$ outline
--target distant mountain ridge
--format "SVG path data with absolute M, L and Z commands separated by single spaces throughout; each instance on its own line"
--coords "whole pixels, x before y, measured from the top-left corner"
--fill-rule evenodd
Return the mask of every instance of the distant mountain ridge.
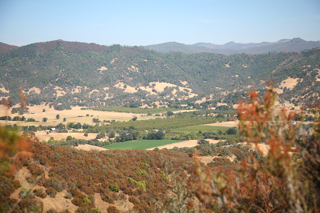
M 247 43 L 237 43 L 232 41 L 227 43 L 223 45 L 219 45 L 210 43 L 203 43 L 203 42 L 190 45 L 174 42 L 169 42 L 160 44 L 144 46 L 145 48 L 156 51 L 166 53 L 172 51 L 183 52 L 181 53 L 190 54 L 202 52 L 217 53 L 228 55 L 245 53 L 248 54 L 261 54 L 271 52 L 299 52 L 310 49 L 320 47 L 320 41 L 306 41 L 300 38 L 294 38 L 292 39 L 282 39 L 276 42 Z
M 0 55 L 0 99 L 11 97 L 16 104 L 19 100 L 18 86 L 22 87 L 28 96 L 28 104 L 35 104 L 48 103 L 59 109 L 63 109 L 73 106 L 96 106 L 149 105 L 155 102 L 165 104 L 181 103 L 190 104 L 199 101 L 211 100 L 220 101 L 227 95 L 231 95 L 223 101 L 229 105 L 235 104 L 238 100 L 238 96 L 230 96 L 236 91 L 248 91 L 253 85 L 258 90 L 265 90 L 265 82 L 276 80 L 279 91 L 280 97 L 287 101 L 307 103 L 320 96 L 316 91 L 320 91 L 320 49 L 316 48 L 297 53 L 293 52 L 270 52 L 266 54 L 237 54 L 227 55 L 202 52 L 195 54 L 184 54 L 180 52 L 161 53 L 140 47 L 130 47 L 117 45 L 107 46 L 77 42 L 57 41 L 36 43 L 20 47 Z M 206 48 L 174 43 L 170 43 L 178 48 L 183 47 L 190 52 L 197 48 Z M 290 42 L 298 45 L 306 42 L 297 38 L 289 41 L 281 41 L 283 45 Z M 227 45 L 236 45 L 232 42 Z M 275 47 L 268 45 L 270 49 Z

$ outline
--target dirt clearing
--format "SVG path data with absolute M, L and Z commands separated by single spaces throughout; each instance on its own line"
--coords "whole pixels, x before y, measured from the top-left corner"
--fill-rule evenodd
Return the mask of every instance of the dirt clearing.
M 230 121 L 215 123 L 208 124 L 204 124 L 204 125 L 211 126 L 228 127 L 237 127 L 239 123 L 238 119 L 237 121 Z
M 146 150 L 153 150 L 154 148 L 165 149 L 163 148 L 172 149 L 175 147 L 181 148 L 184 147 L 195 147 L 197 145 L 197 141 L 199 140 L 186 140 L 188 141 L 176 142 L 178 143 L 168 144 L 163 146 L 155 147 L 148 149 Z M 209 141 L 209 143 L 214 144 L 218 143 L 221 140 L 205 139 Z
M 78 146 L 74 147 L 76 149 L 88 151 L 93 150 L 102 151 L 104 151 L 109 150 L 102 147 L 95 146 L 87 144 L 79 144 Z

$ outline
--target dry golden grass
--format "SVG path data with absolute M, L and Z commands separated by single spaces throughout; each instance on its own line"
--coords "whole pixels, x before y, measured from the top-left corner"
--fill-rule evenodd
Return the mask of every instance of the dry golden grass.
M 73 88 L 71 93 L 73 94 L 76 93 L 80 93 L 82 88 L 81 86 L 77 86 L 74 90 Z
M 83 139 L 88 140 L 95 139 L 98 133 L 88 133 L 88 137 L 84 136 L 84 133 L 58 133 L 52 132 L 48 134 L 46 133 L 49 131 L 37 131 L 36 133 L 35 131 L 35 136 L 40 140 L 38 141 L 43 141 L 43 140 L 47 141 L 48 140 L 52 137 L 56 140 L 66 139 L 69 136 L 71 136 L 77 139 Z
M 67 199 L 66 200 L 65 195 L 67 192 L 68 191 L 64 190 L 60 192 L 58 192 L 55 197 L 56 198 L 50 198 L 52 197 L 48 196 L 45 198 L 39 198 L 43 203 L 44 207 L 43 212 L 46 212 L 51 209 L 54 209 L 59 212 L 64 210 L 67 209 L 71 212 L 75 212 L 78 208 L 78 206 L 75 206 L 71 201 L 71 199 Z
M 282 94 L 283 93 L 283 89 L 277 88 L 275 88 L 274 91 L 278 94 Z
M 49 107 L 42 104 L 43 105 L 29 106 L 29 113 L 24 113 L 23 115 L 26 119 L 30 118 L 34 118 L 37 122 L 21 122 L 9 121 L 10 124 L 18 123 L 23 126 L 36 125 L 34 126 L 43 125 L 47 126 L 50 125 L 57 125 L 60 123 L 67 124 L 68 122 L 81 123 L 81 124 L 85 123 L 91 125 L 95 125 L 92 121 L 93 118 L 97 118 L 101 121 L 105 120 L 128 121 L 134 117 L 139 117 L 139 114 L 130 113 L 110 112 L 105 111 L 85 110 L 81 110 L 81 107 L 74 107 L 70 110 L 59 111 Z M 6 111 L 4 106 L 0 104 L 0 116 L 5 116 Z M 20 115 L 16 113 L 14 114 L 8 114 L 12 117 Z M 56 114 L 60 114 L 60 119 L 56 119 Z M 42 121 L 44 117 L 48 118 L 47 122 Z M 66 122 L 63 122 L 63 118 L 66 118 Z M 4 121 L 0 121 L 0 124 L 6 122 Z M 14 107 L 19 107 L 19 105 L 15 105 Z M 87 118 L 86 114 L 90 114 Z M 42 110 L 45 109 L 45 112 Z
M 180 80 L 181 84 L 185 85 L 189 84 L 187 83 L 189 82 L 185 81 Z
M 320 81 L 320 69 L 318 68 L 313 69 L 317 71 L 318 71 L 318 75 L 316 77 L 316 81 Z
M 134 89 L 136 88 L 130 86 L 123 83 L 124 82 L 120 82 L 118 83 L 113 87 L 121 88 L 119 89 L 124 89 L 124 92 L 130 93 L 134 93 L 138 91 Z M 125 86 L 125 84 L 126 85 L 126 89 Z
M 15 178 L 20 182 L 21 186 L 21 187 L 15 190 L 10 196 L 10 198 L 13 198 L 18 199 L 19 197 L 19 193 L 22 188 L 29 189 L 33 187 L 33 185 L 29 183 L 28 182 L 26 179 L 27 177 L 31 177 L 32 176 L 30 172 L 26 167 L 22 167 L 19 171 L 15 172 Z
M 223 105 L 227 106 L 227 104 L 225 103 L 217 103 L 217 106 L 223 106 Z
M 115 58 L 109 63 L 112 64 L 113 64 L 116 59 L 117 61 L 117 58 Z
M 201 98 L 203 99 L 198 100 L 194 103 L 199 104 L 200 104 L 206 101 L 206 97 Z
M 103 66 L 97 70 L 101 71 L 100 72 L 100 74 L 103 74 L 103 71 L 108 70 L 108 68 L 104 66 Z
M 228 127 L 237 127 L 239 123 L 238 119 L 237 121 L 230 121 L 220 122 L 208 124 L 204 124 L 204 125 L 211 126 Z
M 102 147 L 95 146 L 87 144 L 79 144 L 78 146 L 74 147 L 76 149 L 88 151 L 93 150 L 101 151 L 105 151 L 108 150 Z
M 5 93 L 9 93 L 10 91 L 5 89 L 5 87 L 1 84 L 0 83 L 1 87 L 0 85 L 0 91 L 1 91 Z
M 131 71 L 140 73 L 138 68 L 133 65 L 130 66 L 132 67 L 128 67 L 128 70 Z
M 63 192 L 58 192 L 55 198 L 50 198 L 52 197 L 48 196 L 45 198 L 41 198 L 37 197 L 37 199 L 41 200 L 43 203 L 43 212 L 46 212 L 50 209 L 54 209 L 58 211 L 61 211 L 67 209 L 71 212 L 75 212 L 78 207 L 73 204 L 72 205 L 71 199 L 67 199 L 64 197 L 67 192 L 66 190 L 61 191 Z M 25 166 L 15 173 L 15 175 L 16 179 L 20 182 L 21 186 L 21 187 L 14 191 L 10 196 L 10 198 L 13 198 L 18 199 L 19 197 L 19 192 L 20 192 L 22 188 L 28 189 L 32 189 L 41 188 L 44 190 L 46 189 L 42 186 L 34 185 L 27 182 L 26 178 L 31 176 L 31 173 Z
M 283 88 L 286 87 L 291 90 L 292 89 L 297 85 L 299 78 L 293 78 L 289 77 L 289 78 L 281 82 L 280 86 Z

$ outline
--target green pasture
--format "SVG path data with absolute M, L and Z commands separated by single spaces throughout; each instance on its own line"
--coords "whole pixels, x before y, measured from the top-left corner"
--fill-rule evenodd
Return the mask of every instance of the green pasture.
M 171 129 L 171 132 L 179 132 L 187 134 L 193 133 L 191 132 L 198 133 L 199 131 L 203 132 L 216 131 L 222 130 L 220 131 L 225 131 L 229 129 L 231 127 L 227 127 L 211 126 L 203 125 L 200 125 L 196 126 L 192 126 L 184 127 L 173 129 Z
M 103 146 L 103 148 L 110 149 L 146 149 L 164 145 L 171 144 L 179 142 L 181 142 L 181 140 L 134 140 L 136 141 L 131 141 L 116 143 L 111 145 L 105 146 Z

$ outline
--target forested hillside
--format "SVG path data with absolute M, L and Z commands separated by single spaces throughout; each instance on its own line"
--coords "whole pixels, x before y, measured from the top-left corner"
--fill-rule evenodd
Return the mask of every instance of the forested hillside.
M 256 55 L 241 54 L 228 56 L 220 54 L 204 53 L 191 54 L 187 55 L 179 52 L 161 53 L 145 49 L 141 47 L 127 47 L 118 45 L 104 46 L 75 42 L 67 42 L 60 40 L 33 44 L 21 47 L 4 54 L 0 54 L 0 98 L 6 98 L 11 97 L 14 103 L 18 102 L 18 86 L 22 87 L 27 95 L 29 104 L 38 104 L 45 102 L 52 105 L 56 108 L 65 109 L 72 105 L 89 106 L 100 106 L 132 104 L 136 106 L 158 102 L 164 105 L 179 103 L 180 104 L 190 104 L 205 97 L 209 100 L 222 101 L 226 95 L 235 90 L 244 92 L 248 90 L 254 85 L 261 90 L 265 89 L 265 81 L 276 79 L 283 99 L 298 102 L 299 98 L 293 99 L 298 95 L 304 95 L 313 91 L 317 91 L 319 84 L 317 71 L 319 63 L 319 49 L 310 50 L 300 53 L 272 53 Z M 280 83 L 289 77 L 303 79 L 294 88 L 284 88 Z

